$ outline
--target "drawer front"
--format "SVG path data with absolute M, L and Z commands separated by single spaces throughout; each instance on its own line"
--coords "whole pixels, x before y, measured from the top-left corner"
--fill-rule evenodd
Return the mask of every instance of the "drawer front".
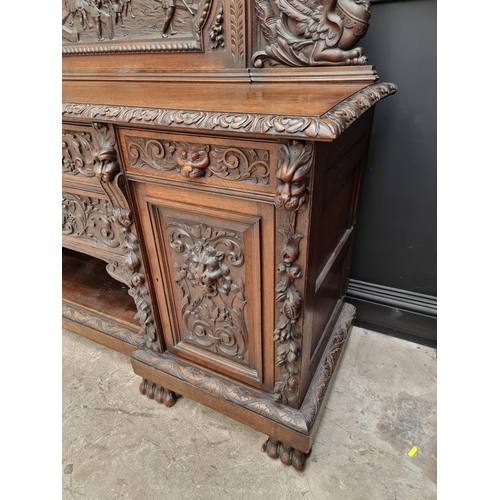
M 274 255 L 273 205 L 247 200 L 222 197 L 180 188 L 161 186 L 150 183 L 133 183 L 133 191 L 136 198 L 157 297 L 165 340 L 169 350 L 179 355 L 257 387 L 266 387 L 265 379 L 271 380 L 272 362 L 272 335 L 269 361 L 265 359 L 263 332 L 273 328 L 274 302 L 272 294 L 260 292 L 273 289 L 274 265 L 272 259 L 264 259 L 263 255 Z
M 226 187 L 230 190 L 251 191 L 274 194 L 276 181 L 275 174 L 277 159 L 277 145 L 272 143 L 216 138 L 207 138 L 147 131 L 121 129 L 118 133 L 126 171 L 139 176 L 158 177 L 188 184 L 201 184 Z

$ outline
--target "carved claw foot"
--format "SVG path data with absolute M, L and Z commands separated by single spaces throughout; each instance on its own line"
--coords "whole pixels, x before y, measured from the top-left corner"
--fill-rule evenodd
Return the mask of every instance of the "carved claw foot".
M 139 387 L 140 394 L 147 396 L 149 399 L 153 399 L 159 403 L 163 403 L 167 407 L 172 407 L 176 402 L 178 396 L 173 392 L 148 380 L 143 378 L 143 379 Z
M 279 458 L 284 465 L 293 465 L 294 469 L 300 472 L 305 470 L 307 455 L 300 451 L 273 438 L 269 437 L 262 446 L 261 451 L 267 452 L 268 456 L 274 459 Z

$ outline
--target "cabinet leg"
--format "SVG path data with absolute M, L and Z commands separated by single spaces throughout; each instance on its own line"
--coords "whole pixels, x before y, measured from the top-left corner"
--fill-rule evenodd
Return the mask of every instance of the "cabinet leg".
M 271 437 L 270 436 L 262 446 L 261 451 L 267 452 L 268 456 L 274 459 L 279 458 L 284 465 L 292 465 L 296 470 L 300 472 L 304 471 L 306 463 L 306 459 L 309 454 L 306 454 Z
M 176 402 L 178 397 L 175 393 L 144 378 L 143 379 L 139 387 L 140 394 L 147 396 L 149 399 L 153 399 L 159 403 L 163 403 L 166 407 L 172 407 Z

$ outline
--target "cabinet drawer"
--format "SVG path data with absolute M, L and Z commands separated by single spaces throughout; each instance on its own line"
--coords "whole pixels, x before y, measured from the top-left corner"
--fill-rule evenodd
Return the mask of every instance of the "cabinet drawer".
M 156 177 L 193 184 L 202 184 L 227 187 L 228 190 L 257 191 L 264 193 L 275 193 L 277 154 L 277 145 L 273 143 L 171 134 L 167 133 L 126 129 L 119 129 L 119 139 L 126 171 L 139 176 Z

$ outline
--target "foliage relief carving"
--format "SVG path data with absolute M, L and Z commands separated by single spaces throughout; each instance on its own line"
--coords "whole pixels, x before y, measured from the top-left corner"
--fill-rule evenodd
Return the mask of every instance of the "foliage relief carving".
M 244 312 L 247 302 L 243 279 L 232 277 L 232 268 L 241 267 L 244 263 L 243 243 L 240 234 L 215 229 L 203 224 L 190 225 L 170 220 L 166 225 L 169 245 L 179 257 L 174 260 L 175 273 L 174 278 L 180 292 L 180 303 L 185 339 L 214 352 L 235 358 L 242 362 L 246 362 L 244 356 L 248 346 L 248 335 Z
M 94 149 L 91 133 L 81 131 L 63 130 L 62 137 L 62 172 L 65 173 L 75 175 L 79 174 L 88 177 L 94 177 L 94 162 L 95 164 Z
M 274 389 L 275 399 L 285 404 L 297 402 L 299 363 L 301 352 L 299 343 L 302 335 L 300 325 L 300 318 L 302 310 L 302 297 L 294 281 L 303 277 L 302 267 L 297 264 L 300 254 L 299 245 L 303 235 L 296 232 L 296 218 L 300 208 L 307 203 L 309 196 L 309 176 L 312 164 L 313 154 L 313 144 L 296 141 L 279 144 L 278 155 L 279 160 L 277 174 L 278 183 L 275 204 L 277 208 L 285 210 L 289 215 L 289 228 L 279 227 L 278 231 L 283 235 L 283 239 L 277 271 L 279 281 L 276 286 L 276 301 L 279 305 L 279 314 L 274 336 L 276 344 L 276 366 L 282 367 L 282 378 L 276 382 Z

